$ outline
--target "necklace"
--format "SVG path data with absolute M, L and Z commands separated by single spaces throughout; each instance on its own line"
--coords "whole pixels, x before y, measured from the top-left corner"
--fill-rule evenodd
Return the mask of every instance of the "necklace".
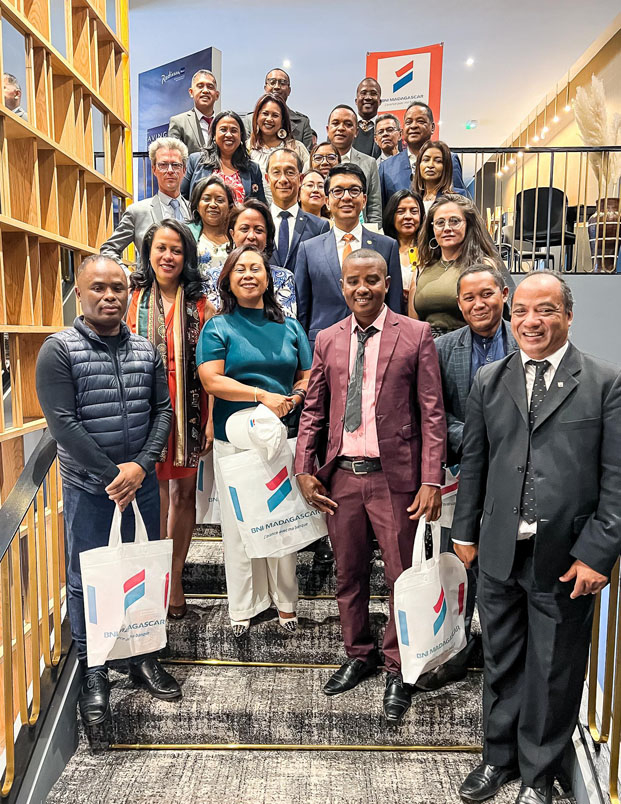
M 441 258 L 440 260 L 440 264 L 441 264 L 445 272 L 451 267 L 453 266 L 456 261 L 455 259 L 451 260 L 445 260 Z

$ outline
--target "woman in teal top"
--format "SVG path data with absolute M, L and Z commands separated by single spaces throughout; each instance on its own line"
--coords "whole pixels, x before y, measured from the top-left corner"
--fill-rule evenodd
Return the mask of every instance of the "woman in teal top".
M 236 523 L 236 518 L 228 495 L 220 493 L 223 484 L 218 459 L 239 452 L 227 439 L 225 429 L 226 420 L 233 412 L 262 403 L 281 418 L 303 401 L 310 372 L 312 355 L 306 334 L 297 320 L 286 317 L 276 300 L 270 267 L 263 255 L 252 246 L 243 246 L 231 252 L 224 265 L 218 282 L 223 309 L 202 329 L 197 348 L 199 374 L 205 390 L 214 397 L 214 468 L 221 506 L 221 521 L 230 619 L 235 635 L 240 636 L 248 630 L 251 618 L 274 604 L 278 609 L 280 624 L 289 632 L 297 628 L 296 608 L 297 602 L 296 553 L 280 558 L 248 559 Z

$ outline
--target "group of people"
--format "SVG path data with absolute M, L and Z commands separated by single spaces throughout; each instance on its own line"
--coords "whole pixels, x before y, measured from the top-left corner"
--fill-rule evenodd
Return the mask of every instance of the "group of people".
M 548 272 L 533 273 L 516 288 L 465 189 L 458 160 L 444 144 L 430 140 L 435 126 L 429 106 L 416 102 L 406 113 L 402 134 L 398 119 L 377 113 L 381 90 L 374 78 L 360 82 L 355 110 L 341 104 L 329 114 L 326 142 L 313 144 L 309 118 L 288 108 L 289 75 L 273 69 L 252 115 L 212 111 L 219 92 L 212 73 L 200 70 L 192 79 L 193 109 L 171 119 L 169 133 L 148 149 L 159 192 L 128 207 L 113 235 L 77 269 L 76 290 L 83 311 L 72 327 L 45 340 L 37 362 L 37 390 L 52 436 L 57 440 L 64 488 L 68 599 L 72 630 L 85 671 L 79 706 L 88 729 L 104 728 L 110 717 L 107 667 L 88 667 L 79 552 L 106 544 L 115 505 L 123 510 L 123 537 L 131 536 L 133 498 L 143 514 L 150 538 L 174 541 L 169 619 L 187 614 L 181 577 L 195 521 L 196 474 L 200 458 L 212 449 L 216 484 L 222 492 L 221 459 L 240 451 L 227 439 L 227 419 L 238 411 L 262 405 L 298 429 L 294 474 L 308 504 L 325 513 L 336 569 L 337 598 L 347 659 L 323 687 L 327 695 L 343 694 L 385 666 L 384 714 L 387 724 L 401 724 L 416 689 L 403 682 L 392 598 L 394 581 L 410 566 L 417 521 L 439 518 L 445 465 L 461 464 L 461 477 L 453 528 L 443 534 L 444 549 L 453 549 L 469 569 L 467 631 L 478 596 L 485 660 L 483 761 L 461 785 L 465 801 L 490 799 L 505 782 L 522 775 L 518 804 L 547 803 L 578 712 L 595 593 L 605 585 L 621 546 L 621 513 L 615 495 L 621 469 L 621 378 L 617 369 L 583 354 L 567 341 L 574 300 L 563 278 Z M 221 523 L 231 629 L 242 639 L 256 615 L 274 606 L 280 626 L 290 634 L 297 630 L 296 554 L 267 559 L 247 558 L 230 495 L 220 493 Z M 369 582 L 374 537 L 379 545 L 391 600 L 381 655 L 369 625 Z M 152 654 L 132 659 L 129 674 L 158 698 L 180 698 L 181 687 Z M 418 679 L 418 690 L 435 690 L 466 675 L 472 639 L 460 655 Z M 131 241 L 141 257 L 130 278 L 118 258 Z

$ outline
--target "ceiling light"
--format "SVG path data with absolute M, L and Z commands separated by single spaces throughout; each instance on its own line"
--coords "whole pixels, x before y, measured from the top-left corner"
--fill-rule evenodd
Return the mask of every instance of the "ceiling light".
M 503 175 L 502 171 L 499 170 L 496 175 L 498 178 L 502 178 L 503 176 Z
M 526 142 L 525 147 L 524 145 L 525 149 L 529 149 L 531 147 L 530 144 L 531 143 Z
M 470 130 L 475 129 L 478 125 L 478 120 L 472 119 L 466 121 L 465 126 L 466 130 Z
M 502 169 L 503 172 L 507 172 L 509 169 L 507 165 L 504 165 Z
M 542 130 L 542 136 L 549 132 L 549 130 L 550 130 L 548 126 L 544 126 Z
M 568 104 L 566 104 L 565 108 L 564 106 L 564 111 L 566 112 L 570 112 L 571 110 L 571 106 Z
M 514 157 L 512 156 L 509 160 L 509 164 L 512 165 L 514 165 L 516 161 Z
M 517 156 L 518 158 L 522 158 L 523 156 L 523 151 L 518 151 Z
M 558 123 L 560 119 L 556 114 L 553 118 L 552 122 L 554 123 Z
M 291 61 L 287 58 L 283 60 L 282 65 L 284 69 L 289 69 L 291 66 Z
M 466 66 L 473 66 L 474 62 L 474 58 L 470 57 L 466 60 Z
M 539 137 L 539 136 L 535 134 L 533 138 L 533 142 L 538 142 L 540 138 Z

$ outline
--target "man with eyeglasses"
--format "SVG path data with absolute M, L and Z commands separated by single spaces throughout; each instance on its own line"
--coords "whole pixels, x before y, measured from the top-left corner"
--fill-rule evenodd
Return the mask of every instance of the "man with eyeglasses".
M 359 115 L 357 133 L 352 146 L 358 151 L 377 159 L 381 152 L 375 141 L 375 129 L 377 114 L 381 99 L 381 87 L 375 79 L 367 77 L 357 87 L 355 102 Z
M 386 113 L 378 117 L 375 124 L 375 142 L 379 149 L 380 153 L 377 159 L 378 166 L 387 159 L 399 153 L 401 148 L 401 127 L 398 118 L 390 113 Z
M 362 209 L 364 223 L 372 223 L 381 228 L 382 224 L 382 205 L 377 162 L 374 158 L 360 152 L 352 146 L 357 133 L 357 116 L 353 109 L 349 106 L 341 104 L 331 111 L 326 129 L 328 139 L 340 154 L 341 164 L 353 164 L 360 168 L 365 175 L 366 183 L 366 202 Z
M 289 149 L 277 149 L 270 156 L 267 163 L 266 176 L 272 195 L 270 209 L 276 229 L 274 250 L 270 259 L 271 264 L 294 271 L 299 244 L 331 229 L 327 220 L 301 210 L 298 200 L 301 178 L 301 160 L 297 153 Z
M 381 163 L 379 169 L 382 203 L 385 205 L 391 196 L 398 190 L 410 188 L 420 149 L 425 142 L 431 139 L 432 135 L 436 128 L 431 108 L 425 103 L 417 101 L 406 110 L 403 128 L 406 147 L 402 152 Z M 456 193 L 469 197 L 463 181 L 461 164 L 459 158 L 452 153 L 453 173 L 453 188 Z
M 191 85 L 188 91 L 194 103 L 193 109 L 171 117 L 169 123 L 168 136 L 178 138 L 187 146 L 189 155 L 199 151 L 209 142 L 209 128 L 214 116 L 214 106 L 220 95 L 217 86 L 217 80 L 212 72 L 202 68 L 193 75 Z
M 331 169 L 325 184 L 327 204 L 334 221 L 333 229 L 301 244 L 298 251 L 295 274 L 298 318 L 307 333 L 312 347 L 319 332 L 341 320 L 347 315 L 348 310 L 339 284 L 343 260 L 355 250 L 362 248 L 380 253 L 388 265 L 389 284 L 385 302 L 395 313 L 401 313 L 402 284 L 398 245 L 393 239 L 368 230 L 360 222 L 360 214 L 366 202 L 366 178 L 361 168 L 353 164 L 341 164 Z
M 291 84 L 289 75 L 282 68 L 275 68 L 268 72 L 265 79 L 264 92 L 276 95 L 287 105 L 294 139 L 303 143 L 310 153 L 313 143 L 312 129 L 309 118 L 302 113 L 291 109 L 287 102 L 291 92 Z M 247 132 L 252 131 L 252 111 L 243 118 L 244 126 Z
M 168 137 L 156 139 L 149 147 L 149 157 L 151 161 L 153 175 L 157 181 L 158 191 L 154 196 L 136 202 L 128 206 L 113 234 L 100 248 L 101 253 L 112 254 L 120 258 L 126 247 L 133 242 L 135 246 L 137 257 L 140 253 L 144 236 L 151 225 L 159 222 L 166 218 L 171 218 L 184 222 L 191 220 L 191 212 L 188 202 L 180 194 L 181 183 L 185 173 L 188 157 L 188 150 L 185 144 L 178 139 Z

